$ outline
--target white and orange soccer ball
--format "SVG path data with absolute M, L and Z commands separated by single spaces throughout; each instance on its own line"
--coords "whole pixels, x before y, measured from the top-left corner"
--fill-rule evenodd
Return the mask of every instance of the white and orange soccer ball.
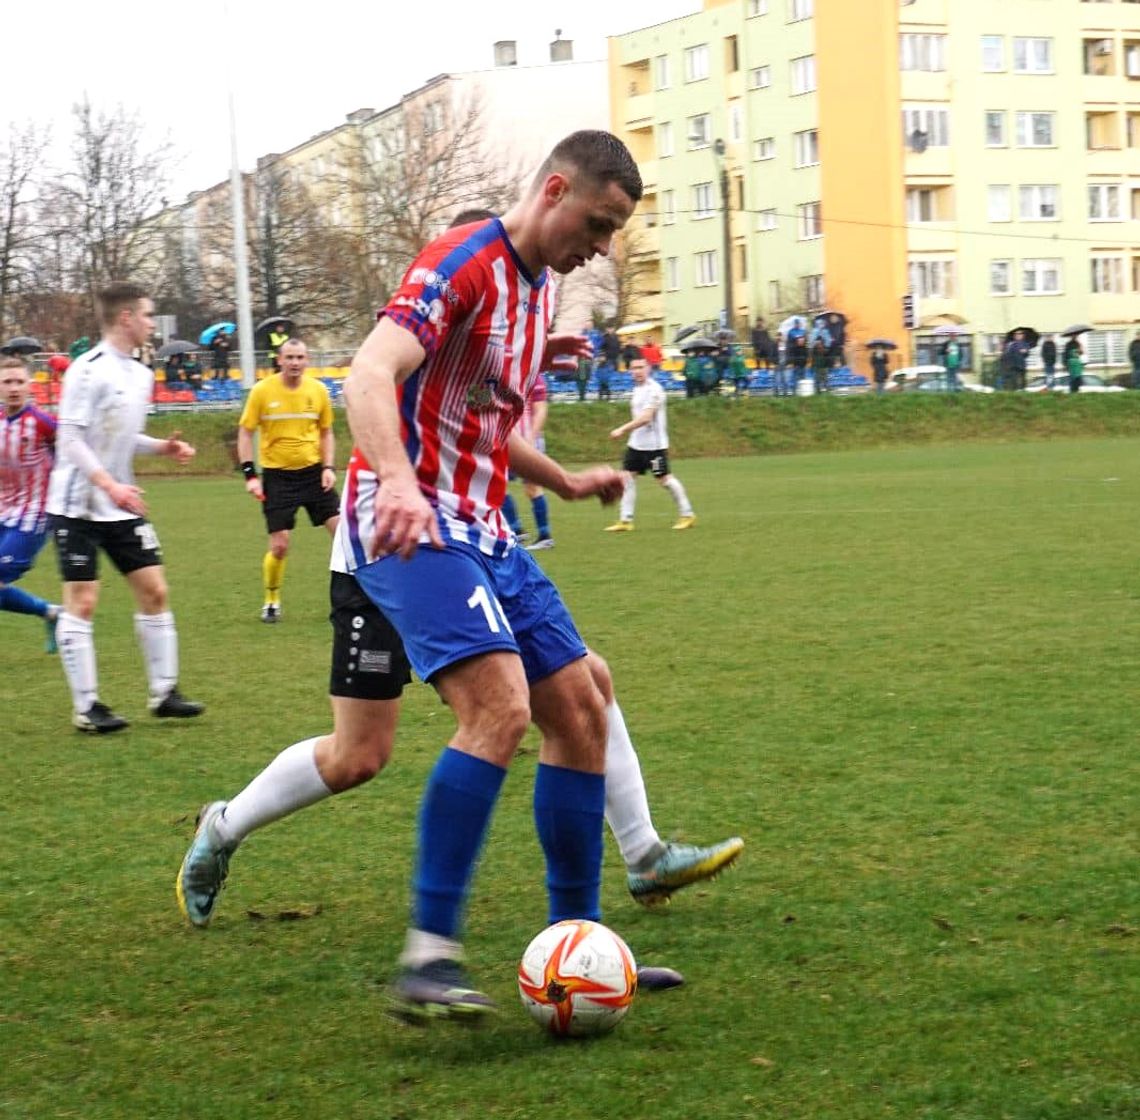
M 519 966 L 518 981 L 522 1002 L 536 1022 L 551 1033 L 560 1036 L 588 1037 L 610 1032 L 627 1013 L 637 991 L 637 969 L 632 953 L 621 937 L 602 924 L 587 920 L 568 920 L 551 925 L 536 936 L 525 950 Z

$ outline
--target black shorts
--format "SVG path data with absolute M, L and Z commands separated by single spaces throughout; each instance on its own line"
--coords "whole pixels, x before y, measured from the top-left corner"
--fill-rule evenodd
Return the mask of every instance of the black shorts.
M 88 582 L 98 579 L 97 552 L 101 548 L 121 574 L 125 575 L 137 570 L 163 564 L 161 546 L 153 526 L 146 520 L 139 518 L 110 521 L 98 521 L 53 516 L 49 519 L 49 528 L 55 542 L 61 577 L 64 582 Z
M 322 526 L 339 512 L 339 497 L 335 488 L 326 491 L 321 488 L 322 464 L 295 470 L 267 468 L 263 470 L 262 481 L 264 496 L 263 511 L 269 533 L 294 529 L 298 509 L 304 507 L 314 528 Z
M 371 601 L 352 575 L 332 571 L 330 583 L 330 621 L 333 627 L 333 637 L 329 695 L 364 700 L 384 700 L 397 699 L 411 679 L 410 667 L 401 638 L 384 614 Z
M 670 473 L 667 450 L 663 449 L 653 450 L 639 450 L 627 446 L 624 456 L 623 465 L 624 470 L 636 475 L 641 475 L 648 471 L 656 478 L 661 479 Z

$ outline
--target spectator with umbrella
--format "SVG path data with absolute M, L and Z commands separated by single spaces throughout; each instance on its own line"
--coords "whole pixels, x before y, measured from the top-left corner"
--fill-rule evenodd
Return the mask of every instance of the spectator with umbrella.
M 195 348 L 193 344 L 185 340 L 171 340 L 158 349 L 155 355 L 156 359 L 163 361 L 164 376 L 167 384 L 180 382 L 186 357 L 194 352 Z
M 1006 334 L 1006 342 L 1002 356 L 1002 363 L 1004 376 L 1003 383 L 1016 390 L 1025 389 L 1029 353 L 1037 344 L 1039 336 L 1037 331 L 1028 327 L 1017 327 Z
M 1080 342 L 1078 333 L 1068 334 L 1062 355 L 1062 360 L 1069 377 L 1069 390 L 1071 394 L 1080 392 L 1083 382 L 1083 348 Z
M 272 367 L 275 372 L 280 372 L 280 367 L 278 359 L 278 351 L 289 339 L 295 323 L 289 318 L 284 316 L 272 316 L 259 323 L 255 331 L 255 335 L 265 335 L 268 345 L 268 356 Z
M 889 352 L 898 348 L 892 340 L 877 338 L 872 340 L 867 344 L 871 351 L 871 362 L 876 392 L 880 393 L 884 392 L 889 372 Z
M 39 340 L 28 336 L 18 336 L 7 341 L 0 349 L 0 355 L 9 356 L 22 356 L 27 357 L 41 352 L 43 348 Z
M 1040 350 L 1047 390 L 1052 390 L 1054 384 L 1056 364 L 1058 355 L 1056 343 L 1051 335 L 1041 343 Z
M 211 325 L 201 332 L 199 339 L 199 345 L 209 348 L 212 355 L 213 380 L 229 381 L 230 355 L 232 344 L 231 337 L 236 330 L 236 324 L 228 321 L 222 321 Z

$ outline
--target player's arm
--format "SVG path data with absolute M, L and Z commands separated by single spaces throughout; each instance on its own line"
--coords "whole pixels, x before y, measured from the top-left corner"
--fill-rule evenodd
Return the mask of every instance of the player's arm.
M 244 481 L 245 488 L 251 496 L 260 501 L 264 501 L 264 494 L 262 482 L 258 475 L 254 462 L 253 430 L 239 422 L 237 438 L 237 455 Z M 246 415 L 243 411 L 242 421 L 246 420 Z M 247 402 L 247 411 L 250 403 Z
M 141 433 L 136 437 L 135 454 L 162 456 L 172 458 L 180 464 L 188 463 L 196 453 L 195 449 L 189 444 L 182 440 L 180 431 L 176 431 L 166 438 L 157 438 Z
M 648 407 L 630 421 L 610 431 L 610 438 L 617 439 L 651 423 L 660 405 L 655 404 Z
M 320 460 L 322 464 L 321 483 L 322 489 L 326 491 L 331 490 L 335 485 L 336 480 L 335 457 L 335 438 L 333 428 L 330 423 L 329 427 L 321 428 L 319 435 L 319 444 Z
M 348 420 L 356 445 L 380 481 L 376 502 L 376 525 L 370 553 L 377 556 L 395 553 L 406 559 L 412 556 L 424 531 L 436 547 L 444 547 L 434 512 L 421 490 L 401 440 L 395 389 L 425 362 L 426 351 L 416 335 L 385 316 L 377 323 L 353 359 L 343 390 Z
M 623 487 L 622 474 L 608 467 L 597 467 L 578 472 L 569 472 L 555 461 L 531 445 L 516 429 L 509 438 L 508 451 L 511 470 L 524 479 L 551 490 L 565 500 L 574 500 L 596 496 L 606 505 L 620 497 Z

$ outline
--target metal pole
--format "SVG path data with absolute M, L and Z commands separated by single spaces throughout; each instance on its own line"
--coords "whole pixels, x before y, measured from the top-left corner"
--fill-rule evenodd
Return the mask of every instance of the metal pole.
M 724 327 L 730 330 L 734 329 L 733 324 L 734 303 L 733 284 L 732 237 L 729 204 L 729 175 L 725 156 L 726 146 L 722 138 L 715 141 L 714 150 L 720 160 L 720 189 L 722 206 L 724 276 Z
M 230 176 L 236 297 L 242 385 L 244 389 L 251 389 L 255 382 L 254 341 L 250 289 L 243 183 L 239 164 L 236 122 L 235 98 L 231 87 L 228 95 L 231 148 L 231 167 Z

